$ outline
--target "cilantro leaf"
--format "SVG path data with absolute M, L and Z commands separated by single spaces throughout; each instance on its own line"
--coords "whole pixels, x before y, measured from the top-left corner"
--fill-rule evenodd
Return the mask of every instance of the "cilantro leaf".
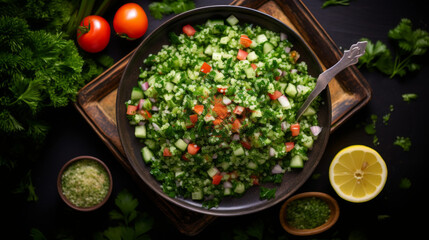
M 403 76 L 408 72 L 412 72 L 420 69 L 420 65 L 413 61 L 415 56 L 420 56 L 425 54 L 429 47 L 429 33 L 421 29 L 413 30 L 411 20 L 403 18 L 396 27 L 388 32 L 388 37 L 394 41 L 397 45 L 395 55 L 389 50 L 385 44 L 378 40 L 375 44 L 368 39 L 362 38 L 368 42 L 365 54 L 360 58 L 358 67 L 365 66 L 368 70 L 376 69 L 387 75 L 391 78 L 395 77 L 396 75 Z

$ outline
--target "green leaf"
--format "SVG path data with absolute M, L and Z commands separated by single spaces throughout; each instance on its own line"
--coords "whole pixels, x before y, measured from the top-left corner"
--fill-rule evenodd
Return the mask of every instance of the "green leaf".
M 121 211 L 123 215 L 127 217 L 133 213 L 138 205 L 139 204 L 137 199 L 133 198 L 133 197 L 128 191 L 124 190 L 125 191 L 120 192 L 115 200 L 115 203 L 117 206 Z
M 123 220 L 125 219 L 123 215 L 118 211 L 115 209 L 113 209 L 113 210 L 109 212 L 109 216 L 111 220 Z
M 411 183 L 410 179 L 409 179 L 405 177 L 406 178 L 402 178 L 399 184 L 399 188 L 404 189 L 409 189 L 411 187 Z
M 105 237 L 107 237 L 108 240 L 122 240 L 121 235 L 122 237 L 122 226 L 118 226 L 116 227 L 110 227 L 106 230 L 103 233 Z
M 44 235 L 40 230 L 36 228 L 32 228 L 30 231 L 30 236 L 31 236 L 33 240 L 47 240 L 47 239 Z
M 322 4 L 322 8 L 325 8 L 329 6 L 340 5 L 347 6 L 351 3 L 348 2 L 351 0 L 324 0 L 326 1 Z
M 403 137 L 397 136 L 397 137 L 393 144 L 399 146 L 405 151 L 409 151 L 412 144 L 410 138 L 408 137 Z

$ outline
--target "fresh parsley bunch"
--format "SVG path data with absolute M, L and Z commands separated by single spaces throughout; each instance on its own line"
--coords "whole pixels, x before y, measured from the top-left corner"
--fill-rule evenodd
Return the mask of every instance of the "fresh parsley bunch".
M 386 45 L 380 41 L 373 43 L 369 39 L 363 38 L 361 39 L 368 42 L 365 53 L 359 60 L 359 67 L 364 66 L 369 69 L 376 69 L 387 75 L 391 78 L 395 77 L 396 75 L 403 76 L 408 72 L 412 72 L 420 69 L 420 65 L 415 62 L 415 57 L 424 55 L 427 51 L 429 47 L 429 33 L 421 29 L 412 30 L 412 22 L 408 19 L 404 18 L 396 27 L 388 32 L 388 37 L 395 43 L 396 47 L 395 55 L 394 56 Z

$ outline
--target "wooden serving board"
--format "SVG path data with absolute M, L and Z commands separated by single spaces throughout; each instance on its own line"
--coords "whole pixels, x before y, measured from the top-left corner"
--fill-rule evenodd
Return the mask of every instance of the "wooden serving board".
M 123 72 L 133 52 L 131 52 L 106 71 L 86 85 L 79 91 L 75 105 L 77 109 L 115 156 L 124 168 L 134 179 L 136 183 L 171 221 L 181 233 L 192 236 L 197 234 L 217 218 L 216 217 L 193 212 L 172 204 L 153 192 L 138 176 L 131 166 L 126 157 L 120 141 L 116 123 L 116 93 Z M 310 46 L 323 66 L 332 66 L 341 58 L 342 53 L 304 4 L 299 0 L 290 0 L 286 1 L 276 0 L 235 0 L 231 4 L 253 8 L 269 14 L 282 21 L 296 31 Z M 371 88 L 355 66 L 345 70 L 329 83 L 332 106 L 332 123 L 331 132 L 336 129 L 354 113 L 369 102 L 371 95 Z

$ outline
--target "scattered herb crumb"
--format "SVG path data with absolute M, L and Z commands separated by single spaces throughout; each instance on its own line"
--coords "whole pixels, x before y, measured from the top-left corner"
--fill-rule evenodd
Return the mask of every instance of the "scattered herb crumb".
M 409 178 L 403 177 L 405 178 L 402 178 L 399 184 L 399 188 L 404 189 L 409 189 L 411 186 L 411 182 Z
M 339 5 L 346 6 L 350 5 L 350 0 L 325 0 L 324 4 L 323 2 L 322 8 L 325 8 L 329 6 Z
M 418 95 L 414 93 L 409 93 L 405 94 L 402 94 L 403 101 L 408 102 L 410 102 L 412 100 L 416 100 L 418 97 Z
M 388 121 L 390 120 L 391 114 L 394 110 L 394 109 L 393 105 L 390 105 L 389 108 L 389 113 L 385 114 L 383 117 L 383 121 L 384 125 L 388 125 Z
M 398 146 L 402 147 L 404 151 L 409 151 L 411 146 L 411 141 L 409 137 L 403 137 L 397 136 L 397 137 L 393 144 Z
M 318 180 L 320 178 L 321 174 L 319 173 L 314 173 L 311 178 L 314 180 Z

